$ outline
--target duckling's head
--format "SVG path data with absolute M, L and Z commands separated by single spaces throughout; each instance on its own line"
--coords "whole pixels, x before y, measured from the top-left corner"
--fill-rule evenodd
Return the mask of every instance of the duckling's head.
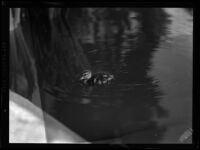
M 81 80 L 87 80 L 91 78 L 92 76 L 92 72 L 89 70 L 85 70 L 87 71 L 84 71 L 80 79 Z

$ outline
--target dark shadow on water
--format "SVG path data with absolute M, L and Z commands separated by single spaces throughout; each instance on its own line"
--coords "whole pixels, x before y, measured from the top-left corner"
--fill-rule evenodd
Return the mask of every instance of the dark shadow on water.
M 154 119 L 154 117 L 167 117 L 167 111 L 159 105 L 159 101 L 163 94 L 160 90 L 156 80 L 146 74 L 151 68 L 152 54 L 158 46 L 162 36 L 167 32 L 166 28 L 168 23 L 167 16 L 162 9 L 156 8 L 153 9 L 147 8 L 136 9 L 132 8 L 77 8 L 75 9 L 70 9 L 69 14 L 65 16 L 67 9 L 54 9 L 55 16 L 51 18 L 46 9 L 40 10 L 32 9 L 24 10 L 25 16 L 22 22 L 26 39 L 32 49 L 30 53 L 34 57 L 37 70 L 38 79 L 43 109 L 61 122 L 86 139 L 92 141 L 99 141 L 107 139 L 118 138 L 124 143 L 158 143 L 167 128 L 160 127 Z M 111 85 L 100 87 L 83 87 L 75 83 L 77 76 L 85 69 L 99 70 L 108 71 L 114 74 L 115 80 Z M 40 26 L 37 22 L 41 22 Z

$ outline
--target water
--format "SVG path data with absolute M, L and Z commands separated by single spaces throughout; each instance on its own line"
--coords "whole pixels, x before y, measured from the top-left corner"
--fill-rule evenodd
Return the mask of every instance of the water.
M 188 129 L 192 128 L 192 56 L 193 50 L 192 43 L 193 41 L 192 36 L 193 18 L 191 13 L 185 9 L 168 8 L 164 9 L 158 8 L 88 8 L 83 9 L 71 9 L 68 18 L 68 23 L 71 33 L 64 28 L 64 23 L 58 18 L 50 22 L 51 36 L 43 39 L 38 35 L 39 41 L 49 43 L 46 49 L 41 56 L 38 53 L 43 53 L 38 50 L 36 58 L 42 102 L 43 109 L 81 136 L 90 141 L 102 143 L 181 143 L 180 138 Z M 107 71 L 111 73 L 115 76 L 114 82 L 110 85 L 98 87 L 87 87 L 81 86 L 76 83 L 76 77 L 85 69 L 90 69 L 96 71 Z M 43 31 L 41 26 L 41 32 L 48 33 Z M 41 33 L 37 29 L 36 32 Z

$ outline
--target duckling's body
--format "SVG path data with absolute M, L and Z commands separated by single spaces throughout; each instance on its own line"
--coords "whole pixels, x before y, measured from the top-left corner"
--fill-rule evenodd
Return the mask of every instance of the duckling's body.
M 114 79 L 114 76 L 112 74 L 105 72 L 97 72 L 93 74 L 92 73 L 91 71 L 87 70 L 87 71 L 83 73 L 80 79 L 80 80 L 83 84 L 91 86 L 98 85 L 102 85 L 110 83 L 110 81 Z

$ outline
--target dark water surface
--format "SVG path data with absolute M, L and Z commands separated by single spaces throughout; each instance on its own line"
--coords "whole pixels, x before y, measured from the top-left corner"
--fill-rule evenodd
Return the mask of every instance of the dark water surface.
M 90 141 L 100 142 L 133 143 L 181 143 L 180 138 L 187 130 L 192 128 L 192 57 L 193 49 L 192 45 L 193 19 L 192 14 L 188 11 L 184 9 L 168 8 L 170 9 L 150 8 L 90 8 L 78 9 L 70 9 L 67 23 L 70 28 L 70 32 L 65 32 L 64 25 L 60 18 L 56 18 L 50 22 L 48 27 L 52 34 L 49 37 L 47 27 L 38 29 L 34 32 L 44 31 L 47 36 L 43 39 L 41 35 L 34 43 L 45 40 L 50 41 L 46 53 L 44 50 L 44 57 L 39 57 L 42 52 L 38 50 L 36 57 L 38 60 L 36 61 L 39 77 L 38 76 L 42 105 L 43 109 L 61 122 L 84 138 Z M 85 69 L 90 69 L 96 71 L 107 71 L 112 73 L 115 77 L 114 82 L 109 85 L 98 87 L 87 87 L 81 86 L 76 83 L 76 77 Z M 74 48 L 73 42 L 76 43 Z
M 93 70 L 99 70 L 108 71 L 114 74 L 115 80 L 112 84 L 102 87 L 83 87 L 71 85 L 67 87 L 69 95 L 65 93 L 60 99 L 46 94 L 42 100 L 45 110 L 74 131 L 83 137 L 90 141 L 113 141 L 109 139 L 118 139 L 118 142 L 125 143 L 177 143 L 182 134 L 187 130 L 192 127 L 191 121 L 192 117 L 192 40 L 192 17 L 185 9 L 141 9 L 125 8 L 121 9 L 117 8 L 109 9 L 105 8 L 97 9 L 88 9 L 79 13 L 79 9 L 72 10 L 69 19 L 70 25 L 75 36 L 78 37 L 84 52 Z

